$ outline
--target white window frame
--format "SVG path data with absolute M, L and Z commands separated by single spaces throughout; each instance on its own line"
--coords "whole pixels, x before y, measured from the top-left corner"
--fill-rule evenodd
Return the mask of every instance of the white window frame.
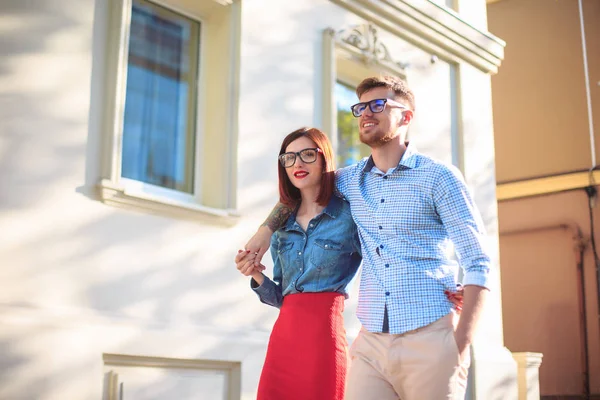
M 103 398 L 107 400 L 117 400 L 121 399 L 120 392 L 120 387 L 122 383 L 119 376 L 120 367 L 128 367 L 147 368 L 167 370 L 171 369 L 175 370 L 180 369 L 199 371 L 211 371 L 224 373 L 226 377 L 226 384 L 224 388 L 227 400 L 233 400 L 240 399 L 241 393 L 241 362 L 237 361 L 210 360 L 202 359 L 187 359 L 118 354 L 103 353 L 104 371 L 104 394 Z
M 241 11 L 239 1 L 195 0 L 146 0 L 200 23 L 200 39 L 198 89 L 194 162 L 194 193 L 190 194 L 122 177 L 122 140 L 128 65 L 129 33 L 133 0 L 110 0 L 107 4 L 103 66 L 106 72 L 100 79 L 104 101 L 101 106 L 101 126 L 98 133 L 101 150 L 96 176 L 87 186 L 95 187 L 95 197 L 107 204 L 174 217 L 229 224 L 235 223 L 238 218 L 235 191 L 237 185 L 235 165 L 238 122 L 240 46 L 240 27 Z M 219 52 L 220 57 L 214 56 L 222 46 L 229 46 L 229 52 Z M 223 29 L 223 24 L 228 24 L 230 29 Z M 204 116 L 210 116 L 210 122 Z

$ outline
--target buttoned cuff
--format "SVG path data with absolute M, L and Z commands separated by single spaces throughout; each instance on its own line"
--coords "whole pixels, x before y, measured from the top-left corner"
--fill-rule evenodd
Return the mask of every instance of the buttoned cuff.
M 250 283 L 251 289 L 257 294 L 261 297 L 262 297 L 270 293 L 273 293 L 275 289 L 275 283 L 267 277 L 265 276 L 263 283 L 260 285 L 253 279 L 255 278 L 251 278 Z

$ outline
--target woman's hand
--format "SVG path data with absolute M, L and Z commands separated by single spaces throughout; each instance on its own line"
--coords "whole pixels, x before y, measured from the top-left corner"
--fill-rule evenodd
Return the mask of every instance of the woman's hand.
M 462 310 L 464 289 L 463 288 L 461 284 L 457 285 L 457 290 L 454 292 L 447 290 L 444 291 L 449 301 L 452 302 L 458 314 L 460 314 Z
M 256 277 L 258 274 L 262 275 L 262 272 L 267 268 L 261 264 L 255 265 L 256 254 L 252 252 L 243 250 L 238 250 L 238 254 L 235 256 L 236 267 L 243 275 Z

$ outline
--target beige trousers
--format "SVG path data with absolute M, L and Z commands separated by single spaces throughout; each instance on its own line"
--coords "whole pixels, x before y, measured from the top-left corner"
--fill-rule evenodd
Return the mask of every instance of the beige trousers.
M 350 350 L 351 363 L 347 378 L 346 400 L 440 400 L 444 399 L 464 400 L 470 359 L 469 352 L 461 361 L 454 335 L 454 312 L 426 326 L 400 335 L 368 332 L 363 328 L 353 343 Z

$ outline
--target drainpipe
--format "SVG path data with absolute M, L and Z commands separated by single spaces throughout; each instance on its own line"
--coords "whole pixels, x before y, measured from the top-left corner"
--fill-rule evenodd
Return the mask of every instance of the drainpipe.
M 584 256 L 586 245 L 582 237 L 576 240 L 577 270 L 579 281 L 580 290 L 578 290 L 579 303 L 581 326 L 583 346 L 584 346 L 583 352 L 584 378 L 583 376 L 584 382 L 585 398 L 589 400 L 591 392 L 589 373 L 589 358 L 587 349 L 588 347 L 587 320 L 586 306 L 585 289 L 584 260 Z
M 586 94 L 586 98 L 588 118 L 589 133 L 591 150 L 591 157 L 592 163 L 591 170 L 597 167 L 596 160 L 595 141 L 591 97 L 591 93 L 588 66 L 586 42 L 583 9 L 582 0 L 578 0 L 580 25 L 580 29 L 582 44 L 582 48 L 584 72 Z
M 571 233 L 575 244 L 574 248 L 577 266 L 578 284 L 578 300 L 580 319 L 580 324 L 582 347 L 582 353 L 583 385 L 585 393 L 585 399 L 590 399 L 590 383 L 589 368 L 588 345 L 587 322 L 585 287 L 584 262 L 584 255 L 588 242 L 584 238 L 581 229 L 578 224 L 573 223 L 569 224 L 562 224 L 532 228 L 519 229 L 511 231 L 500 232 L 500 236 L 506 236 L 519 234 L 534 233 L 560 229 Z

